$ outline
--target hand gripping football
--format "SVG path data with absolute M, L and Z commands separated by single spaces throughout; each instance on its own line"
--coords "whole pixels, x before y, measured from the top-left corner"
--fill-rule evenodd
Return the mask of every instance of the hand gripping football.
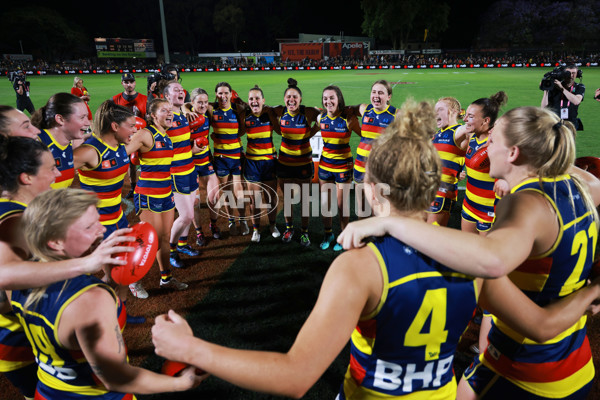
M 197 147 L 201 148 L 209 145 L 209 141 L 207 137 L 205 136 L 201 136 L 203 137 L 196 138 L 195 141 Z
M 124 265 L 112 267 L 111 276 L 116 283 L 123 285 L 128 285 L 136 282 L 144 277 L 154 262 L 158 247 L 158 239 L 157 232 L 151 224 L 146 222 L 141 222 L 132 226 L 132 231 L 126 236 L 134 236 L 135 242 L 126 242 L 118 244 L 121 246 L 135 247 L 135 251 L 116 254 L 116 258 L 128 262 Z
M 193 131 L 204 125 L 205 121 L 205 116 L 203 115 L 198 115 L 194 120 L 189 123 L 190 129 Z
M 178 376 L 185 368 L 189 367 L 189 365 L 181 362 L 166 360 L 163 365 L 161 372 L 166 375 L 173 376 Z M 205 372 L 198 368 L 196 368 L 196 374 L 201 375 L 205 373 Z

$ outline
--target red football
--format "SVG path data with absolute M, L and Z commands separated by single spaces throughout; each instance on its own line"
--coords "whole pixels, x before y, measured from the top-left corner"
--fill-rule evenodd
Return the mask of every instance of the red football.
M 469 165 L 474 169 L 485 172 L 487 168 L 489 172 L 490 162 L 488 156 L 487 147 L 473 156 L 472 156 L 470 160 Z
M 190 365 L 180 362 L 167 360 L 163 364 L 161 372 L 166 375 L 173 376 L 178 376 L 183 370 Z M 196 374 L 201 376 L 205 372 L 196 367 Z
M 575 160 L 575 165 L 580 168 L 587 171 L 592 174 L 598 178 L 600 178 L 600 158 L 596 157 L 588 156 L 586 157 L 580 157 Z
M 207 137 L 205 136 L 200 137 L 195 139 L 196 146 L 201 148 L 209 145 L 209 141 Z
M 139 130 L 145 128 L 147 125 L 147 121 L 139 117 L 135 117 L 136 122 L 135 125 L 137 130 Z
M 154 262 L 158 247 L 158 238 L 157 233 L 153 226 L 146 222 L 139 222 L 131 227 L 132 231 L 127 235 L 135 238 L 135 242 L 126 242 L 119 244 L 120 246 L 134 247 L 135 251 L 116 254 L 115 258 L 128 261 L 125 265 L 112 267 L 111 276 L 116 283 L 123 285 L 128 285 L 136 282 L 144 277 Z
M 205 118 L 204 115 L 198 115 L 197 118 L 190 122 L 189 125 L 191 130 L 195 130 L 202 126 L 205 122 Z
M 138 152 L 133 152 L 135 153 L 130 154 L 130 162 L 134 165 L 140 165 L 139 155 Z

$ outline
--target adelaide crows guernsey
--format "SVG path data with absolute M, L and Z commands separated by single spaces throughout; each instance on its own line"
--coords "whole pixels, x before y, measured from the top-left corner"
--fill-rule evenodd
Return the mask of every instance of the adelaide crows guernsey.
M 570 176 L 564 175 L 553 179 L 529 179 L 514 187 L 510 192 L 533 191 L 542 195 L 555 210 L 559 224 L 559 234 L 554 244 L 546 253 L 528 259 L 510 274 L 509 278 L 533 301 L 542 307 L 559 298 L 566 296 L 584 286 L 590 273 L 598 236 L 598 227 Z M 580 389 L 594 379 L 594 366 L 586 331 L 587 315 L 583 315 L 574 325 L 554 338 L 543 343 L 538 343 L 519 334 L 495 317 L 488 337 L 489 345 L 483 356 L 483 363 L 516 385 L 530 392 L 544 397 L 563 398 Z
M 124 308 L 111 288 L 94 276 L 88 275 L 82 275 L 66 281 L 61 281 L 48 286 L 44 296 L 37 305 L 32 305 L 26 310 L 24 306 L 31 290 L 12 291 L 11 303 L 32 345 L 39 366 L 38 373 L 39 380 L 37 389 L 38 395 L 42 398 L 50 400 L 67 398 L 72 399 L 86 399 L 92 397 L 104 400 L 131 399 L 131 395 L 120 393 L 109 392 L 93 372 L 82 351 L 66 349 L 58 338 L 57 329 L 63 312 L 67 306 L 83 293 L 95 287 L 104 287 L 115 299 L 115 311 L 122 329 L 122 325 Z
M 47 129 L 42 129 L 38 136 L 41 142 L 47 146 L 51 153 L 55 161 L 56 168 L 61 174 L 51 186 L 53 189 L 70 187 L 74 179 L 75 174 L 73 158 L 73 150 L 71 142 L 64 146 L 60 145 Z
M 268 114 L 265 113 L 259 116 L 252 114 L 247 115 L 245 119 L 245 125 L 247 137 L 246 159 L 257 161 L 266 160 L 271 160 L 275 158 L 275 149 L 273 144 L 272 135 L 273 131 Z
M 153 126 L 146 127 L 151 133 L 154 140 L 153 146 L 148 152 L 139 152 L 140 166 L 140 175 L 135 189 L 135 193 L 160 198 L 166 197 L 172 195 L 171 174 L 171 166 L 174 153 L 172 143 L 169 137 L 161 132 Z
M 171 175 L 187 175 L 195 171 L 195 166 L 192 158 L 191 145 L 190 138 L 191 140 L 190 128 L 187 120 L 183 114 L 174 112 L 172 127 L 167 130 L 167 133 L 172 143 L 174 152 L 171 167 Z
M 208 139 L 209 135 L 210 123 L 209 117 L 204 114 L 205 119 L 203 125 L 194 129 L 191 133 L 191 140 L 194 141 L 201 137 L 205 137 Z M 197 154 L 193 154 L 193 161 L 196 166 L 200 166 L 207 165 L 210 161 L 211 154 L 210 151 L 210 146 L 206 146 L 205 150 Z
M 97 206 L 98 211 L 100 215 L 100 222 L 104 225 L 113 225 L 120 221 L 123 216 L 123 212 L 121 206 L 121 194 L 125 176 L 128 172 L 130 160 L 124 144 L 120 144 L 115 148 L 111 147 L 94 134 L 82 145 L 91 147 L 96 150 L 99 156 L 99 163 L 93 168 L 89 170 L 79 170 L 81 188 L 96 193 L 100 200 Z
M 213 134 L 214 155 L 220 157 L 226 157 L 234 159 L 241 159 L 242 145 L 239 136 L 239 126 L 238 117 L 231 107 L 226 110 L 224 110 L 217 108 L 213 110 L 212 120 Z
M 468 148 L 465 157 L 465 162 L 467 174 L 467 183 L 465 196 L 462 210 L 476 220 L 485 223 L 493 223 L 495 216 L 495 206 L 496 198 L 494 190 L 495 179 L 490 177 L 489 173 L 490 167 L 490 163 L 487 154 L 487 145 L 489 137 L 479 140 L 474 134 L 468 144 Z
M 456 384 L 452 364 L 458 342 L 476 308 L 477 292 L 474 278 L 451 270 L 392 237 L 385 236 L 368 245 L 378 258 L 383 280 L 383 289 L 378 307 L 370 314 L 361 318 L 352 334 L 350 362 L 339 398 L 344 399 L 377 399 L 406 395 L 417 392 L 424 392 L 424 399 L 447 399 L 456 397 Z
M 327 171 L 337 173 L 351 171 L 353 162 L 352 155 L 349 143 L 352 132 L 348 125 L 348 121 L 339 115 L 334 118 L 329 117 L 327 114 L 321 114 L 318 119 L 320 126 L 323 143 L 323 147 L 319 163 L 319 167 Z
M 372 104 L 368 104 L 363 114 L 361 130 L 361 137 L 357 152 L 356 159 L 354 165 L 354 169 L 359 172 L 364 174 L 367 160 L 370 153 L 373 141 L 376 140 L 395 119 L 396 108 L 390 105 L 384 110 L 379 112 L 374 108 Z
M 13 311 L 4 314 L 0 314 L 0 372 L 7 372 L 19 369 L 31 364 L 35 361 L 31 346 L 20 323 Z M 16 201 L 5 199 L 0 199 L 0 223 L 7 218 L 14 215 L 23 213 L 26 208 L 25 204 Z
M 432 140 L 432 142 L 438 153 L 442 162 L 442 173 L 441 180 L 444 184 L 438 191 L 436 196 L 446 198 L 453 200 L 457 200 L 457 189 L 458 177 L 465 163 L 465 151 L 457 146 L 454 137 L 456 131 L 461 125 L 457 124 L 437 131 Z
M 312 149 L 310 143 L 310 127 L 306 118 L 302 112 L 292 115 L 285 107 L 280 118 L 280 126 L 282 138 L 278 159 L 279 163 L 289 166 L 301 166 L 312 163 Z

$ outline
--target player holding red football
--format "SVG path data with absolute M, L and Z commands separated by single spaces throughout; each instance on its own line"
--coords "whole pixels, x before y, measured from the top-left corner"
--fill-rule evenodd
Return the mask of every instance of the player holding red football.
M 123 261 L 111 259 L 112 254 L 124 249 L 123 247 L 111 247 L 122 238 L 123 230 L 116 233 L 87 257 L 55 262 L 42 270 L 39 263 L 24 260 L 29 259 L 30 253 L 23 237 L 20 224 L 23 213 L 30 201 L 42 192 L 50 190 L 50 186 L 60 174 L 56 167 L 54 158 L 45 145 L 38 141 L 27 137 L 5 137 L 0 134 L 0 233 L 0 310 L 0 370 L 27 398 L 33 398 L 37 378 L 34 357 L 24 331 L 12 311 L 4 290 L 14 290 L 47 285 L 60 280 L 72 278 L 79 275 L 97 272 L 104 263 L 119 264 Z
M 30 290 L 16 290 L 11 292 L 11 303 L 35 351 L 39 377 L 35 398 L 52 400 L 57 399 L 89 397 L 119 400 L 133 399 L 132 393 L 144 394 L 188 390 L 198 385 L 207 375 L 197 376 L 193 368 L 188 368 L 178 377 L 171 377 L 130 365 L 127 360 L 127 351 L 121 333 L 123 319 L 117 318 L 120 310 L 118 299 L 112 289 L 93 275 L 86 274 Z M 27 244 L 43 270 L 50 268 L 48 261 L 80 257 L 102 236 L 105 229 L 100 223 L 96 205 L 98 200 L 95 194 L 79 189 L 61 189 L 46 192 L 36 197 L 23 215 L 23 234 Z

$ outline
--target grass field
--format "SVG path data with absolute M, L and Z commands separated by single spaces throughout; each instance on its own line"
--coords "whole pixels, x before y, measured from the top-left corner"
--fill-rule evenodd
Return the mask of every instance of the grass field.
M 475 99 L 489 96 L 502 89 L 508 94 L 508 102 L 503 111 L 519 106 L 530 105 L 540 106 L 542 93 L 538 88 L 541 78 L 548 69 L 532 68 L 528 69 L 464 69 L 355 71 L 272 71 L 236 72 L 182 73 L 182 84 L 188 92 L 199 86 L 213 94 L 216 83 L 223 81 L 228 81 L 243 99 L 247 96 L 247 91 L 256 84 L 263 89 L 267 104 L 282 104 L 287 78 L 292 77 L 298 81 L 303 94 L 303 104 L 311 106 L 321 106 L 321 94 L 324 87 L 331 84 L 339 86 L 344 93 L 346 104 L 368 103 L 371 84 L 376 80 L 385 79 L 392 83 L 393 91 L 392 105 L 399 106 L 410 96 L 418 100 L 434 100 L 443 96 L 452 96 L 457 98 L 465 108 Z M 600 104 L 593 100 L 594 90 L 600 86 L 600 68 L 583 68 L 583 75 L 587 88 L 586 99 L 578 109 L 586 130 L 577 137 L 577 156 L 600 155 L 600 139 L 595 136 L 600 133 Z M 91 96 L 90 106 L 93 112 L 106 99 L 121 91 L 120 74 L 107 75 L 83 75 L 84 83 Z M 40 108 L 52 94 L 61 91 L 69 92 L 73 83 L 73 75 L 59 76 L 30 77 L 33 104 Z M 10 82 L 6 79 L 0 86 L 0 104 L 15 105 L 15 95 Z M 138 89 L 144 94 L 146 89 L 146 74 L 136 74 Z M 355 149 L 360 138 L 354 135 L 351 145 Z M 274 140 L 278 148 L 279 137 Z

